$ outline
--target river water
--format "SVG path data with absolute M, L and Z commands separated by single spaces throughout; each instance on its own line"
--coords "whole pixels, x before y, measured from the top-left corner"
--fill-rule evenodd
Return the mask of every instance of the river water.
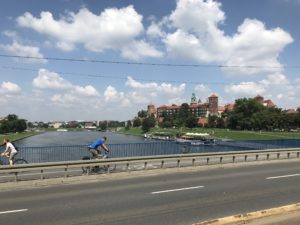
M 264 149 L 269 149 L 293 147 L 300 147 L 300 139 L 288 139 L 261 141 L 218 141 L 216 145 L 187 146 L 175 143 L 175 142 L 146 140 L 141 136 L 128 135 L 110 132 L 86 131 L 81 132 L 46 132 L 20 140 L 15 143 L 18 147 L 20 151 L 18 156 L 25 159 L 31 163 L 50 162 L 58 161 L 79 160 L 88 155 L 87 146 L 99 138 L 105 136 L 108 138 L 106 143 L 110 150 L 110 155 L 108 156 L 112 158 L 121 157 L 147 156 L 156 155 L 183 154 L 190 153 L 195 153 L 218 152 Z
M 71 131 L 67 132 L 46 132 L 17 141 L 16 144 L 21 147 L 39 147 L 54 146 L 77 145 L 88 145 L 90 144 L 99 138 L 105 136 L 108 138 L 107 143 L 110 144 L 116 144 L 144 142 L 144 138 L 140 136 L 128 135 L 120 134 L 107 131 L 108 132 L 90 131 Z

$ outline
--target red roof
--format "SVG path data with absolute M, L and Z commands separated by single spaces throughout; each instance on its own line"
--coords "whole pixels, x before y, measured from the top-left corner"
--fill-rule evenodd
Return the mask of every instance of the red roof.
M 275 104 L 269 99 L 270 100 L 265 100 L 264 103 L 268 106 L 275 106 Z
M 158 109 L 178 109 L 181 107 L 176 105 L 174 106 L 168 106 L 164 105 L 157 108 Z
M 203 103 L 205 104 L 194 104 L 189 106 L 189 108 L 193 108 L 191 109 L 195 108 L 199 108 L 208 107 L 209 104 L 207 103 Z
M 218 111 L 225 111 L 225 107 L 223 106 L 219 106 L 218 109 Z
M 209 98 L 218 98 L 218 96 L 214 94 L 213 94 L 208 97 Z
M 208 118 L 206 117 L 200 117 L 198 120 L 198 124 L 203 125 L 204 125 L 208 123 Z
M 257 95 L 255 98 L 255 99 L 260 100 L 264 100 L 264 97 L 260 96 L 262 95 Z
M 224 105 L 225 109 L 232 110 L 234 109 L 235 104 L 229 103 L 230 104 L 226 104 L 225 107 Z
M 289 114 L 296 114 L 299 112 L 297 110 L 293 109 L 290 109 L 286 110 L 286 113 Z

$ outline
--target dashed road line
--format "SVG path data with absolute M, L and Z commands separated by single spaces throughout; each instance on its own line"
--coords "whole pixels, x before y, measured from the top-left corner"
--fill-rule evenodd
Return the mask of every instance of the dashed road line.
M 279 176 L 269 177 L 265 178 L 268 180 L 273 179 L 277 179 L 291 177 L 300 176 L 300 174 L 291 174 L 289 175 L 285 175 Z
M 151 194 L 158 194 L 172 192 L 182 191 L 195 189 L 204 188 L 204 186 L 195 186 L 193 187 L 189 187 L 177 189 L 164 190 L 162 191 L 151 192 Z
M 0 211 L 0 216 L 2 214 L 6 214 L 15 213 L 28 211 L 28 209 L 18 209 L 20 210 L 16 210 L 4 211 Z

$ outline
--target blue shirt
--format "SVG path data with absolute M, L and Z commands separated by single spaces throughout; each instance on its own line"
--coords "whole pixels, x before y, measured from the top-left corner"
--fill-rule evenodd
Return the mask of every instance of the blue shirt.
M 101 139 L 98 139 L 98 140 L 91 144 L 90 147 L 94 149 L 96 149 L 105 142 Z

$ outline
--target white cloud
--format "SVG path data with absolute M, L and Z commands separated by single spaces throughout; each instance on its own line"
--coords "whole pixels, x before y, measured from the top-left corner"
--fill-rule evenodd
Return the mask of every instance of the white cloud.
M 242 82 L 239 84 L 227 86 L 225 88 L 225 92 L 235 96 L 238 98 L 243 97 L 253 97 L 258 94 L 263 95 L 265 91 L 265 88 L 261 85 L 257 84 L 254 82 Z
M 8 81 L 9 82 L 2 82 L 0 86 L 0 93 L 5 94 L 15 94 L 20 93 L 21 89 L 17 84 L 13 83 Z
M 131 4 L 130 6 L 118 9 L 116 8 L 108 8 L 106 9 L 98 15 L 94 14 L 86 8 L 82 8 L 78 13 L 70 12 L 66 15 L 58 20 L 55 20 L 51 12 L 41 12 L 40 18 L 34 17 L 31 13 L 27 12 L 17 18 L 17 22 L 20 26 L 30 28 L 40 33 L 45 34 L 57 40 L 57 47 L 65 51 L 69 51 L 73 50 L 76 44 L 81 44 L 88 50 L 96 52 L 102 52 L 107 49 L 120 50 L 123 56 L 132 59 L 137 59 L 141 57 L 161 57 L 161 53 L 149 44 L 137 38 L 144 33 L 144 28 L 142 22 L 142 16 L 135 11 L 134 7 Z M 134 54 L 135 50 L 139 50 Z
M 175 102 L 179 102 L 183 95 L 185 91 L 186 84 L 183 83 L 178 85 L 175 85 L 167 83 L 146 82 L 142 82 L 135 80 L 129 76 L 125 84 L 126 87 L 130 88 L 129 92 L 125 94 L 126 97 L 132 104 L 136 106 L 136 104 L 140 105 L 143 107 L 151 102 L 157 104 L 157 105 L 166 104 L 166 99 L 173 101 L 172 104 Z
M 5 82 L 0 83 L 0 103 L 3 104 L 2 107 L 3 110 L 1 111 L 5 111 L 6 106 L 5 105 L 5 104 L 10 102 L 10 98 L 11 99 L 15 102 L 20 96 L 21 90 L 20 86 L 14 83 L 7 81 L 3 81 Z
M 163 24 L 157 24 L 154 22 L 153 21 L 147 29 L 146 33 L 149 37 L 156 38 L 160 38 L 165 36 L 166 35 L 164 31 L 162 29 Z
M 78 106 L 76 103 L 78 103 L 81 101 L 73 95 L 69 94 L 71 93 L 67 93 L 65 94 L 57 94 L 53 95 L 50 99 L 52 103 L 59 105 L 61 105 L 65 107 L 69 107 L 77 105 Z
M 278 107 L 285 108 L 289 108 L 293 107 L 296 108 L 300 106 L 300 102 L 298 97 L 300 94 L 300 85 L 297 81 L 297 79 L 293 81 L 289 81 L 284 74 L 275 73 L 277 74 L 268 75 L 267 78 L 256 82 L 242 82 L 239 84 L 225 86 L 225 92 L 227 96 L 224 98 L 231 99 L 235 99 L 243 97 L 255 97 L 255 95 L 259 94 L 263 96 L 272 100 Z
M 74 50 L 75 47 L 74 44 L 65 42 L 57 42 L 56 45 L 58 48 L 64 51 L 70 51 Z
M 190 32 L 194 32 L 200 35 L 211 32 L 215 32 L 217 25 L 225 20 L 225 16 L 224 12 L 220 10 L 221 4 L 215 1 L 211 0 L 178 0 L 176 8 L 169 17 L 175 27 Z
M 64 79 L 58 74 L 54 72 L 49 71 L 45 69 L 40 69 L 38 73 L 38 76 L 35 78 L 34 79 L 32 83 L 34 87 L 42 89 L 70 89 L 72 86 L 72 84 L 68 81 Z
M 115 88 L 115 87 L 109 85 L 104 92 L 105 101 L 107 102 L 110 101 L 116 101 L 120 99 L 120 95 L 116 89 Z
M 110 85 L 105 89 L 104 94 L 104 96 L 105 102 L 110 103 L 108 104 L 115 103 L 120 103 L 119 106 L 123 107 L 127 107 L 131 105 L 130 99 L 128 99 L 128 96 L 125 96 L 124 92 L 118 92 L 116 88 Z
M 263 72 L 269 72 L 280 71 L 281 64 L 278 60 L 278 56 L 285 46 L 293 42 L 292 36 L 281 28 L 267 29 L 264 23 L 255 19 L 245 19 L 243 23 L 239 26 L 237 32 L 231 36 L 228 36 L 218 27 L 225 22 L 225 15 L 221 8 L 221 3 L 211 0 L 178 0 L 176 8 L 169 17 L 169 22 L 175 31 L 168 32 L 164 39 L 164 42 L 170 55 L 196 61 L 196 62 L 217 63 L 227 66 L 238 66 L 234 68 L 226 68 L 223 70 L 236 74 L 253 74 Z M 255 68 L 244 68 L 244 66 L 258 66 Z
M 177 105 L 181 105 L 183 103 L 187 103 L 188 101 L 187 100 L 183 98 L 177 97 L 178 98 L 173 98 L 168 100 L 168 105 L 173 105 L 173 104 Z
M 206 99 L 212 92 L 212 91 L 208 86 L 201 84 L 199 84 L 195 86 L 194 90 L 197 95 L 200 96 L 201 101 L 204 102 L 204 98 Z
M 37 47 L 27 45 L 23 45 L 19 43 L 16 41 L 9 45 L 0 45 L 1 48 L 7 52 L 11 54 L 17 56 L 28 57 L 30 57 L 26 59 L 20 58 L 15 58 L 19 61 L 22 61 L 28 63 L 47 63 L 47 61 L 44 57 L 42 53 L 40 53 L 40 49 Z
M 144 41 L 134 41 L 130 43 L 122 48 L 122 56 L 125 58 L 133 59 L 134 60 L 138 60 L 144 57 L 153 57 L 158 58 L 163 56 L 163 54 L 152 46 Z
M 75 94 L 82 96 L 99 96 L 99 94 L 95 88 L 93 86 L 89 85 L 85 86 L 81 86 L 75 85 L 61 77 L 58 73 L 53 72 L 49 71 L 46 69 L 40 69 L 38 73 L 38 76 L 34 79 L 32 83 L 34 87 L 41 89 L 63 90 L 66 90 Z
M 74 88 L 76 93 L 83 96 L 99 96 L 99 94 L 97 90 L 92 86 L 90 85 L 88 85 L 84 87 L 79 86 L 75 86 Z
M 99 92 L 91 85 L 81 86 L 76 85 L 66 80 L 57 73 L 49 71 L 46 69 L 40 69 L 36 78 L 34 78 L 32 83 L 34 87 L 39 90 L 34 90 L 34 93 L 38 99 L 45 98 L 49 98 L 52 103 L 64 107 L 84 107 L 88 106 L 93 108 L 98 106 L 96 104 L 100 96 Z M 59 92 L 54 94 L 53 92 Z
M 17 32 L 10 30 L 6 30 L 2 32 L 3 34 L 4 35 L 8 37 L 13 39 L 17 39 L 18 37 L 18 36 Z
M 171 85 L 173 84 L 163 83 L 159 84 L 155 82 L 143 83 L 135 80 L 131 77 L 129 76 L 127 79 L 126 83 L 125 85 L 136 90 L 144 91 L 146 93 L 152 92 L 157 92 L 161 94 L 167 94 L 171 95 L 176 94 L 181 95 L 185 90 L 186 85 L 184 83 L 177 86 Z

